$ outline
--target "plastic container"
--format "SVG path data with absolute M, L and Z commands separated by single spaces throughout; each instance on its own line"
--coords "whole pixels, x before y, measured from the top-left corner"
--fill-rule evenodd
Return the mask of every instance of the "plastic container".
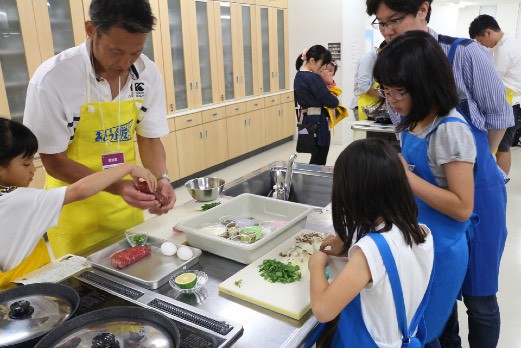
M 314 210 L 311 206 L 245 193 L 194 217 L 178 223 L 175 228 L 185 233 L 188 244 L 193 247 L 245 264 L 249 264 L 306 226 L 307 216 Z M 231 215 L 239 217 L 253 217 L 257 221 L 277 221 L 284 220 L 288 222 L 261 239 L 251 244 L 242 243 L 238 241 L 231 240 L 199 230 L 202 224 L 219 222 L 221 217 Z

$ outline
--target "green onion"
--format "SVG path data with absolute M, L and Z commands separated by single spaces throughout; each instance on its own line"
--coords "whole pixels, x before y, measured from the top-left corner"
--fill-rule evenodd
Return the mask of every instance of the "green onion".
M 145 244 L 146 243 L 147 235 L 145 234 L 135 234 L 129 237 L 131 242 L 134 246 L 140 246 Z
M 267 280 L 273 283 L 277 282 L 284 283 L 291 283 L 300 280 L 302 276 L 298 265 L 294 265 L 289 262 L 285 264 L 279 261 L 272 259 L 265 259 L 259 267 L 259 271 L 262 277 Z
M 221 204 L 220 202 L 214 202 L 212 203 L 207 203 L 202 205 L 201 208 L 202 211 L 205 211 L 210 209 Z

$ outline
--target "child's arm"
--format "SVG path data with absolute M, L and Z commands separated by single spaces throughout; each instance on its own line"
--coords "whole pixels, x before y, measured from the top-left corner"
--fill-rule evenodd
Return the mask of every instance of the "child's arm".
M 126 163 L 109 169 L 89 175 L 67 186 L 65 194 L 64 203 L 65 204 L 88 198 L 89 197 L 100 192 L 113 183 L 129 174 L 133 177 L 136 182 L 141 178 L 146 181 L 151 192 L 154 192 L 157 188 L 157 181 L 153 174 L 147 169 L 141 167 L 135 164 Z
M 466 162 L 451 162 L 443 165 L 448 183 L 448 189 L 441 188 L 426 181 L 418 176 L 408 169 L 408 166 L 402 156 L 408 179 L 414 194 L 434 209 L 458 221 L 466 221 L 471 215 L 473 210 L 474 192 L 473 164 Z
M 311 306 L 314 316 L 321 322 L 328 322 L 335 318 L 360 292 L 371 280 L 371 274 L 367 260 L 361 249 L 357 248 L 351 256 L 341 273 L 329 284 L 324 271 L 328 257 L 322 252 L 318 251 L 311 255 L 309 260 L 308 267 L 310 271 L 310 292 Z

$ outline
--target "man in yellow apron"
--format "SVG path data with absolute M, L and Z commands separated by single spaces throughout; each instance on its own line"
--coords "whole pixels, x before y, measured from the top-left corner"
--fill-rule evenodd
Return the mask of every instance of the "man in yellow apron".
M 93 0 L 89 12 L 91 20 L 86 22 L 87 42 L 63 52 L 43 63 L 36 71 L 29 84 L 23 122 L 37 135 L 40 147 L 40 156 L 48 174 L 46 184 L 47 188 L 63 186 L 76 181 L 92 173 L 126 162 L 134 162 L 136 157 L 134 146 L 135 130 L 143 166 L 151 170 L 158 178 L 158 187 L 164 199 L 161 204 L 153 195 L 139 192 L 131 180 L 122 180 L 112 185 L 103 192 L 83 201 L 70 204 L 63 209 L 58 225 L 47 232 L 55 258 L 70 253 L 77 253 L 142 222 L 144 208 L 155 214 L 165 213 L 173 207 L 175 198 L 166 167 L 165 152 L 160 137 L 169 133 L 165 113 L 165 99 L 162 78 L 155 64 L 141 53 L 148 33 L 152 30 L 155 22 L 149 3 L 144 1 L 102 0 Z

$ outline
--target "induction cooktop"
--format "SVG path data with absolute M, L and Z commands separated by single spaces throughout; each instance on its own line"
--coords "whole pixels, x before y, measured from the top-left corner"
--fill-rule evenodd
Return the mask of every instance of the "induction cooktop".
M 97 270 L 85 270 L 60 282 L 62 284 L 68 285 L 75 289 L 80 295 L 80 303 L 74 317 L 99 309 L 117 306 L 139 306 L 156 310 L 174 321 L 180 331 L 182 348 L 215 348 L 228 347 L 241 335 L 243 330 L 242 325 L 232 322 L 173 299 L 138 286 Z

